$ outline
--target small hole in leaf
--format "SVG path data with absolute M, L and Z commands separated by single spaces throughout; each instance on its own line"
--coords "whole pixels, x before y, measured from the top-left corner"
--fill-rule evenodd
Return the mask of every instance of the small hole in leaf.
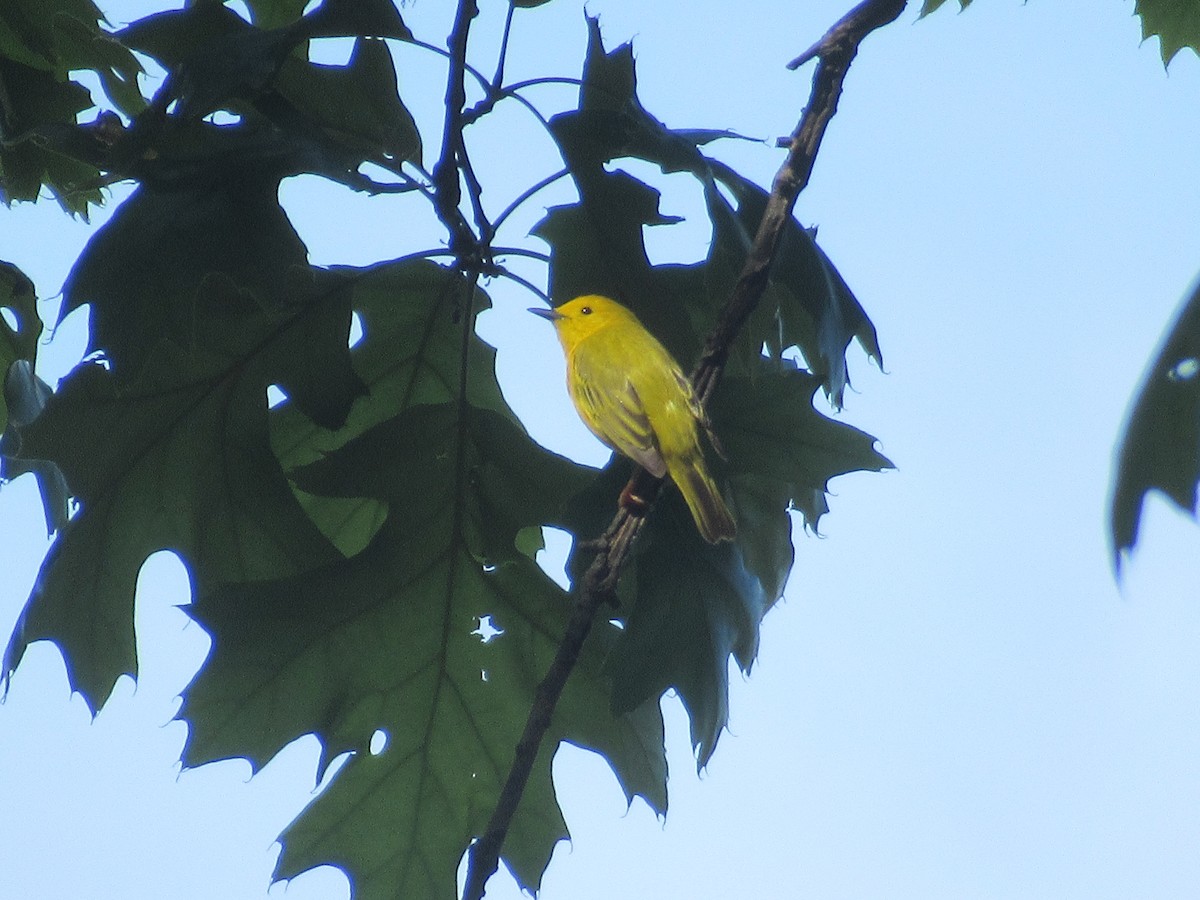
M 609 624 L 621 630 L 624 630 L 625 626 L 621 620 L 617 619 L 610 619 Z
M 1190 381 L 1195 378 L 1200 374 L 1200 360 L 1194 357 L 1188 357 L 1178 362 L 1168 371 L 1167 376 L 1169 380 L 1178 382 L 1185 381 Z
M 8 307 L 0 307 L 0 319 L 2 319 L 13 333 L 19 333 L 21 329 L 19 318 L 14 310 Z
M 242 117 L 228 110 L 220 109 L 211 113 L 204 117 L 203 121 L 218 126 L 225 126 L 236 125 L 242 122 Z
M 278 385 L 273 384 L 267 386 L 267 398 L 268 408 L 274 408 L 289 399 L 288 396 Z
M 352 311 L 348 340 L 348 346 L 352 348 L 358 345 L 362 340 L 365 335 L 365 331 L 361 315 L 356 311 Z
M 485 683 L 489 681 L 489 676 L 487 670 L 481 670 L 481 680 Z
M 317 38 L 309 41 L 309 60 L 318 65 L 342 67 L 348 65 L 356 41 L 352 38 L 339 37 L 337 38 Z
M 565 589 L 569 586 L 570 581 L 565 568 L 573 540 L 573 534 L 564 530 L 546 526 L 542 528 L 543 549 L 536 554 L 536 561 L 539 566 L 552 580 Z
M 377 756 L 383 753 L 386 749 L 389 740 L 389 736 L 386 731 L 379 729 L 372 734 L 369 746 L 369 751 L 372 755 Z
M 503 629 L 498 627 L 490 615 L 482 615 L 478 621 L 478 627 L 471 633 L 479 637 L 482 643 L 487 644 L 504 633 Z
M 389 184 L 397 183 L 398 181 L 396 174 L 390 170 L 372 162 L 368 161 L 360 164 L 356 171 L 364 177 L 380 183 Z

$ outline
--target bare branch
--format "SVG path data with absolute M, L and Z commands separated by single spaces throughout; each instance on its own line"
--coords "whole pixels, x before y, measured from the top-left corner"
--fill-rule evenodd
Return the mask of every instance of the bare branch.
M 799 193 L 807 184 L 826 128 L 836 111 L 845 77 L 860 44 L 870 32 L 897 19 L 907 0 L 864 0 L 830 29 L 820 41 L 790 64 L 793 69 L 812 59 L 818 59 L 809 102 L 788 143 L 788 157 L 777 174 L 764 215 L 736 285 L 693 373 L 692 381 L 703 402 L 709 399 L 723 370 L 732 342 L 763 294 L 783 227 L 790 217 Z M 598 543 L 598 553 L 574 591 L 571 615 L 555 657 L 539 686 L 510 770 L 485 834 L 471 847 L 463 900 L 483 900 L 486 882 L 497 869 L 501 849 L 564 685 L 574 667 L 601 603 L 614 601 L 615 586 L 645 519 L 621 508 Z M 663 482 L 638 469 L 627 489 L 652 503 Z

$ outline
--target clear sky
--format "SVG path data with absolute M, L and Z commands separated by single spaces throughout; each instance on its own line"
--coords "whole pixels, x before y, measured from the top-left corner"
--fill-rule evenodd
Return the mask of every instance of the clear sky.
M 880 329 L 886 375 L 853 349 L 845 419 L 877 436 L 897 471 L 837 479 L 822 537 L 802 536 L 785 600 L 765 618 L 759 662 L 749 678 L 732 677 L 730 730 L 698 779 L 679 702 L 666 698 L 672 805 L 664 825 L 639 801 L 629 810 L 602 760 L 567 747 L 555 761 L 558 790 L 575 841 L 560 845 L 543 884 L 546 899 L 787 897 L 838 898 L 1192 898 L 1200 891 L 1200 529 L 1156 499 L 1149 503 L 1140 547 L 1117 586 L 1108 563 L 1104 515 L 1114 444 L 1132 392 L 1171 314 L 1200 271 L 1200 64 L 1188 50 L 1164 73 L 1155 40 L 1142 44 L 1130 2 L 980 0 L 961 15 L 948 8 L 919 22 L 914 8 L 864 44 L 797 215 L 810 224 Z M 207 654 L 207 637 L 175 607 L 189 600 L 179 561 L 162 554 L 144 568 L 137 597 L 141 682 L 122 681 L 96 721 L 69 691 L 58 651 L 43 644 L 29 652 L 0 711 L 0 896 L 59 900 L 342 899 L 349 893 L 340 874 L 324 869 L 269 890 L 277 834 L 311 798 L 318 745 L 302 738 L 255 777 L 237 760 L 180 773 L 178 695 Z M 851 5 L 827 0 L 687 4 L 589 0 L 609 46 L 634 38 L 643 104 L 671 127 L 719 127 L 769 139 L 794 127 L 811 74 L 783 69 Z M 592 463 L 606 457 L 569 410 L 554 336 L 524 310 L 531 297 L 497 283 L 481 331 L 500 348 L 500 372 L 510 398 L 539 441 Z M 397 218 L 398 200 L 351 197 L 344 189 L 298 178 L 282 194 L 316 263 L 366 263 L 428 244 L 430 234 Z M 91 230 L 46 203 L 0 211 L 0 257 L 20 265 L 52 299 Z M 0 635 L 15 622 L 46 547 L 34 485 L 23 478 L 0 489 Z M 586 37 L 581 3 L 560 0 L 518 15 L 513 74 L 577 74 Z M 515 191 L 556 166 L 548 141 L 497 142 L 498 130 L 479 139 L 488 199 L 499 210 Z M 700 222 L 647 237 L 657 261 L 692 261 L 704 253 L 706 233 Z M 782 155 L 767 144 L 730 143 L 710 149 L 767 185 Z M 42 377 L 59 379 L 82 351 L 83 323 L 72 319 L 42 351 Z M 402 11 L 419 37 L 440 41 L 449 4 L 417 0 Z M 697 216 L 699 200 L 685 177 L 662 178 L 664 213 Z M 398 56 L 404 97 L 433 76 L 408 48 Z M 99 3 L 117 25 L 159 4 L 114 0 Z M 526 228 L 562 195 L 546 194 L 515 227 Z M 504 3 L 484 0 L 479 33 L 493 27 Z M 516 898 L 515 884 L 499 876 L 488 898 Z M 436 115 L 440 88 L 418 116 Z

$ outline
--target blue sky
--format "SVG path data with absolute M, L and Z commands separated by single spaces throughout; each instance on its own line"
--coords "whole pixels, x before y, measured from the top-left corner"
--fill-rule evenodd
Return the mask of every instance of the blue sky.
M 1131 3 L 979 1 L 961 15 L 948 8 L 919 22 L 914 9 L 865 43 L 798 210 L 874 318 L 886 358 L 886 375 L 853 350 L 845 419 L 877 436 L 897 471 L 837 479 L 821 537 L 802 536 L 785 600 L 765 619 L 759 661 L 750 678 L 732 677 L 730 727 L 707 770 L 697 778 L 678 701 L 666 699 L 672 804 L 665 824 L 638 801 L 629 811 L 603 761 L 567 747 L 556 758 L 556 781 L 574 843 L 560 845 L 544 882 L 544 897 L 1066 898 L 1195 897 L 1200 890 L 1200 530 L 1155 498 L 1148 505 L 1141 545 L 1117 586 L 1108 563 L 1104 518 L 1113 447 L 1132 392 L 1171 314 L 1200 271 L 1199 64 L 1188 50 L 1164 73 L 1156 41 L 1142 43 Z M 137 599 L 141 682 L 122 682 L 95 722 L 69 690 L 58 651 L 44 644 L 29 652 L 0 711 L 0 870 L 8 893 L 35 898 L 336 899 L 348 896 L 342 876 L 321 870 L 268 890 L 276 835 L 311 797 L 317 743 L 301 739 L 252 780 L 242 761 L 179 772 L 184 725 L 171 722 L 180 693 L 207 653 L 207 638 L 176 606 L 188 601 L 180 563 L 162 554 L 143 570 Z M 643 104 L 671 127 L 718 127 L 768 139 L 791 130 L 808 93 L 810 69 L 789 74 L 783 64 L 812 43 L 850 4 L 775 0 L 687 6 L 592 0 L 609 46 L 634 38 Z M 591 463 L 606 457 L 569 409 L 553 334 L 524 311 L 530 296 L 498 283 L 480 330 L 498 346 L 504 387 L 538 440 Z M 317 264 L 386 259 L 429 241 L 420 222 L 396 226 L 397 200 L 348 197 L 343 189 L 298 178 L 282 195 Z M 51 299 L 91 230 L 43 203 L 0 211 L 0 256 L 21 266 Z M 0 489 L 0 633 L 16 620 L 46 546 L 34 488 L 23 478 Z M 586 38 L 581 4 L 560 0 L 518 15 L 513 74 L 577 73 Z M 498 128 L 478 138 L 494 209 L 556 163 L 548 141 L 504 141 Z M 707 231 L 695 222 L 646 235 L 656 260 L 690 261 L 703 255 Z M 711 150 L 767 185 L 782 156 L 769 144 L 729 143 Z M 83 323 L 72 319 L 42 351 L 43 378 L 60 378 L 82 351 Z M 660 178 L 664 212 L 697 217 L 699 200 L 685 178 Z M 421 0 L 403 10 L 418 35 L 438 41 L 447 5 Z M 399 53 L 402 96 L 430 70 L 407 49 Z M 514 238 L 564 194 L 547 193 L 512 223 Z M 100 3 L 115 23 L 134 18 L 152 3 Z M 516 898 L 516 885 L 498 876 L 488 898 Z M 504 6 L 485 0 L 481 34 Z M 417 116 L 436 116 L 439 90 Z

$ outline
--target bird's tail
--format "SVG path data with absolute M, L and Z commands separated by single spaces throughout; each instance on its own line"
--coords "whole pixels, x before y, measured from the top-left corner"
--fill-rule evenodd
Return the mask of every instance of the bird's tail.
M 724 540 L 732 540 L 736 533 L 736 525 L 733 516 L 725 502 L 718 487 L 706 470 L 702 459 L 684 460 L 669 473 L 687 503 L 701 536 L 708 542 L 714 544 Z

